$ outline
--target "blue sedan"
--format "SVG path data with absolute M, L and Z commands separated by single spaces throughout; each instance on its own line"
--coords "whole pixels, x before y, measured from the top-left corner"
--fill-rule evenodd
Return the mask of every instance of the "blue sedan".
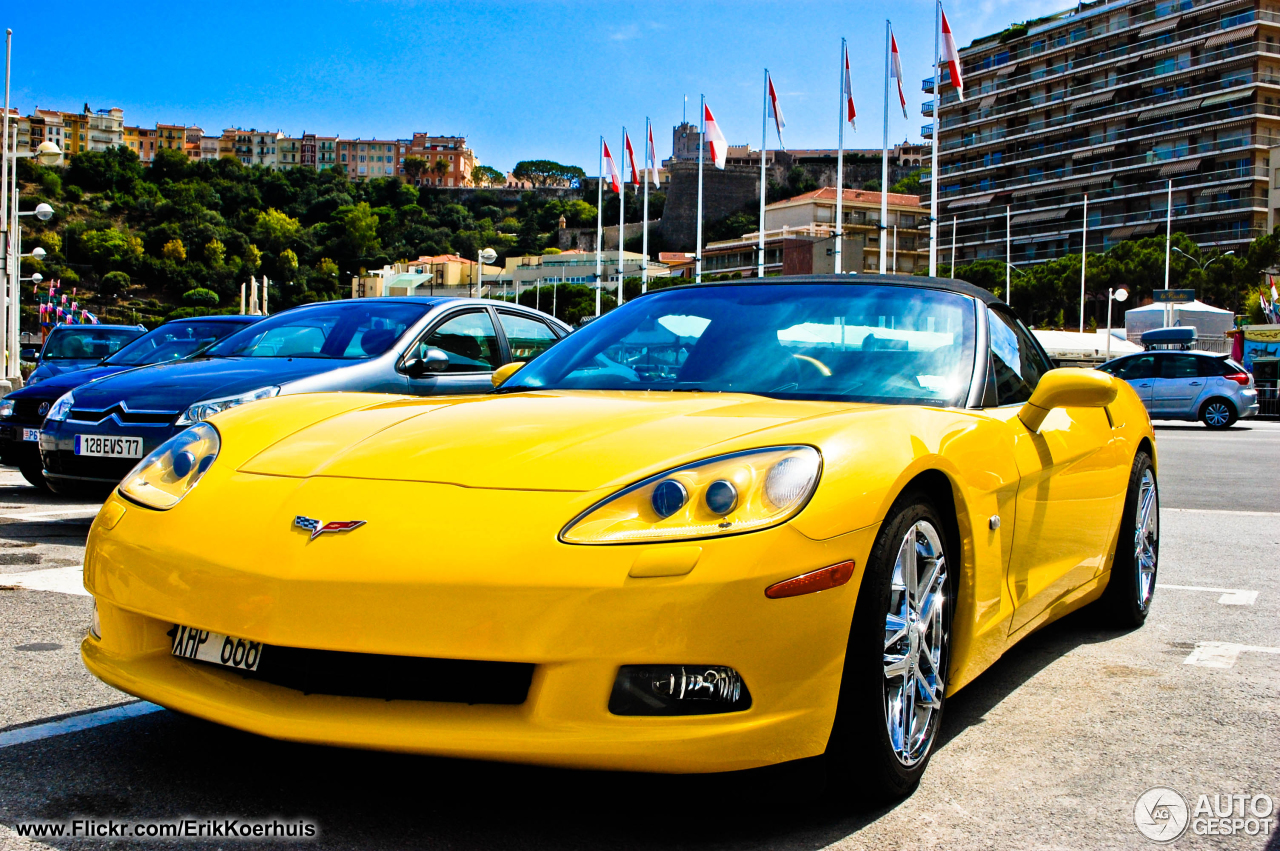
M 21 388 L 0 400 L 0 463 L 18 468 L 30 484 L 41 488 L 46 487 L 38 447 L 39 430 L 50 408 L 64 394 L 86 383 L 142 366 L 185 358 L 259 319 L 255 316 L 228 315 L 172 320 L 139 337 L 90 367 L 61 373 Z
M 62 396 L 51 408 L 38 439 L 45 477 L 53 491 L 69 495 L 118 483 L 139 460 L 179 431 L 231 407 L 282 394 L 328 391 L 355 391 L 418 395 L 477 393 L 490 391 L 492 371 L 510 360 L 529 361 L 570 332 L 566 325 L 536 310 L 486 300 L 406 297 L 357 299 L 306 305 L 277 314 L 230 336 L 190 360 L 133 370 L 86 384 Z
M 143 325 L 57 325 L 49 334 L 38 358 L 36 368 L 27 380 L 26 384 L 35 384 L 61 374 L 85 369 L 94 366 L 146 332 Z

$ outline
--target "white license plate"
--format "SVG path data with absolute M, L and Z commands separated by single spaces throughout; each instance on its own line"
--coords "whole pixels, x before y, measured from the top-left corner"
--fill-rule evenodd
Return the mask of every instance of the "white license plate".
M 263 647 L 261 643 L 176 624 L 171 649 L 172 655 L 250 671 L 256 670 L 261 660 Z
M 121 458 L 141 458 L 143 454 L 143 442 L 141 438 L 131 437 L 107 437 L 84 435 L 75 435 L 74 454 L 80 456 L 112 457 Z
M 41 430 L 33 428 L 24 428 L 22 437 L 23 441 L 39 441 L 40 431 Z

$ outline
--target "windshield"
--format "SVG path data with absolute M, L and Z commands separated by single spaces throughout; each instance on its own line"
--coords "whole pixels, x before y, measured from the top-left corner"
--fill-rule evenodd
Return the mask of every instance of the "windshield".
M 516 374 L 502 389 L 589 389 L 739 392 L 779 398 L 858 401 L 949 406 L 962 404 L 970 385 L 975 357 L 975 311 L 972 299 L 959 294 L 917 287 L 844 285 L 765 285 L 668 290 L 633 301 L 580 329 Z
M 370 301 L 356 301 L 298 308 L 270 317 L 228 337 L 206 351 L 204 355 L 214 357 L 252 357 L 362 359 L 378 356 L 386 351 L 431 308 L 431 303 L 420 304 Z
M 42 359 L 65 360 L 100 360 L 116 352 L 122 347 L 142 334 L 144 329 L 98 328 L 91 326 L 73 328 L 62 326 L 52 332 L 46 344 L 42 355 Z
M 165 324 L 140 337 L 118 351 L 105 362 L 111 365 L 126 366 L 153 364 L 187 357 L 230 334 L 245 327 L 245 322 L 180 321 Z

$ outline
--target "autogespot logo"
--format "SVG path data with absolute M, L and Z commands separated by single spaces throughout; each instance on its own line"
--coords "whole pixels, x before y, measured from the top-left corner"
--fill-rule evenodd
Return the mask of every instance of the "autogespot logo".
M 1189 830 L 1195 836 L 1232 836 L 1242 834 L 1250 836 L 1268 836 L 1276 825 L 1274 800 L 1266 794 L 1200 794 L 1193 809 L 1177 791 L 1166 787 L 1153 787 L 1142 794 L 1135 803 L 1134 822 L 1140 832 L 1150 840 L 1162 843 L 1172 842 Z
M 1153 787 L 1142 794 L 1136 802 L 1134 812 L 1134 822 L 1140 832 L 1149 839 L 1158 842 L 1170 842 L 1180 837 L 1185 831 L 1189 822 L 1189 810 L 1186 802 L 1179 793 L 1166 787 Z

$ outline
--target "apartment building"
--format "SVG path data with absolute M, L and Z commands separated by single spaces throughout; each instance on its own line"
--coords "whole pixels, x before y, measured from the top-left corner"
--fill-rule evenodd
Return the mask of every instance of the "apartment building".
M 337 146 L 338 164 L 345 166 L 349 180 L 363 180 L 380 177 L 394 177 L 400 174 L 403 146 L 398 140 L 344 140 L 338 139 Z
M 472 172 L 478 163 L 473 151 L 467 147 L 466 137 L 438 136 L 415 132 L 410 140 L 403 142 L 404 156 L 414 156 L 426 161 L 426 170 L 414 182 L 418 185 L 432 185 L 442 187 L 455 187 L 470 186 L 472 182 Z M 410 180 L 403 170 L 402 165 L 395 173 L 403 179 Z
M 1163 233 L 1172 188 L 1172 227 L 1205 246 L 1237 250 L 1268 230 L 1271 151 L 1280 141 L 1280 4 L 1255 0 L 1098 0 L 979 39 L 961 51 L 967 95 L 961 103 L 944 69 L 939 110 L 939 221 L 948 243 L 954 221 L 959 261 L 1005 257 L 1007 235 L 1014 264 L 1039 262 L 1082 250 L 1085 194 L 1088 198 L 1088 251 L 1104 250 L 1122 239 Z M 923 90 L 933 92 L 933 79 L 926 79 Z
M 64 153 L 64 162 L 66 153 L 65 123 L 60 112 L 36 108 L 27 119 L 29 130 L 29 145 L 31 150 L 35 150 L 43 141 L 50 141 L 57 145 Z
M 84 108 L 85 128 L 88 136 L 87 149 L 98 153 L 123 144 L 123 110 L 119 108 L 103 109 L 91 112 L 87 103 Z
M 187 131 L 186 125 L 175 125 L 156 123 L 156 139 L 157 147 L 172 150 L 185 150 Z
M 301 167 L 303 163 L 302 156 L 303 139 L 283 136 L 277 143 L 277 169 L 286 170 Z

